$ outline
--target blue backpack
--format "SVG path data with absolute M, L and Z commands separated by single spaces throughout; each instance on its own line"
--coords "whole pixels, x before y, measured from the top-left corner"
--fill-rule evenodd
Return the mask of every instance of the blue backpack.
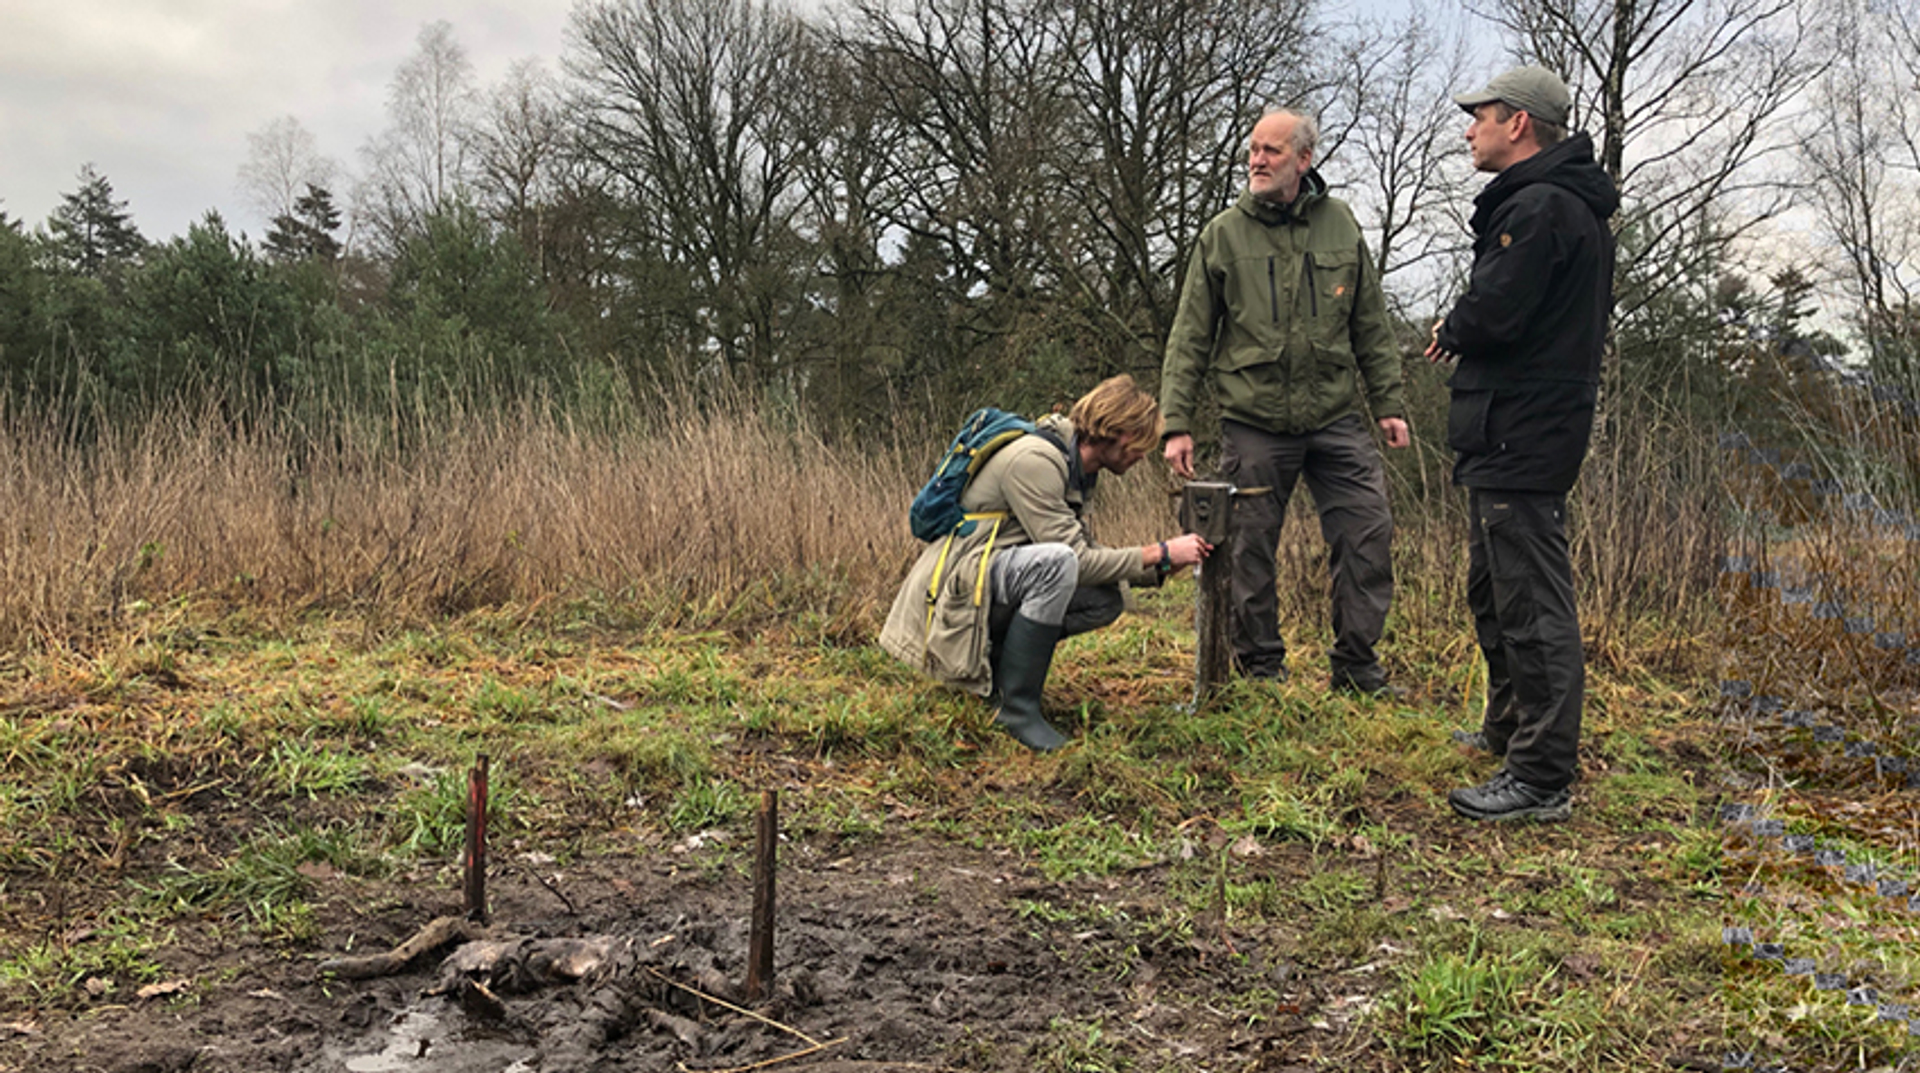
M 932 541 L 951 535 L 965 536 L 972 532 L 978 522 L 968 518 L 960 503 L 961 496 L 967 485 L 994 452 L 1022 436 L 1036 431 L 1036 424 L 1019 416 L 988 406 L 977 411 L 965 421 L 932 476 L 915 496 L 908 513 L 913 536 L 922 541 Z

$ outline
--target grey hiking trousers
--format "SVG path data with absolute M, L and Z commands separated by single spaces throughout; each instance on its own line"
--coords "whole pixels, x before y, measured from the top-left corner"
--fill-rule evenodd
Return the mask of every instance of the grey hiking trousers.
M 1086 587 L 1078 586 L 1078 558 L 1067 544 L 1030 544 L 995 550 L 988 570 L 991 593 L 990 636 L 997 642 L 1016 613 L 1042 625 L 1061 625 L 1063 638 L 1102 628 L 1117 620 L 1124 608 L 1124 597 L 1118 585 Z
M 1298 480 L 1304 476 L 1319 516 L 1322 534 L 1328 547 L 1333 644 L 1329 661 L 1334 672 L 1367 670 L 1378 664 L 1374 647 L 1382 635 L 1393 594 L 1391 555 L 1392 523 L 1381 456 L 1364 419 L 1351 414 L 1314 433 L 1281 436 L 1229 420 L 1222 421 L 1223 477 L 1240 488 L 1271 486 L 1272 495 L 1242 499 L 1235 505 L 1232 555 L 1233 646 L 1236 664 L 1244 675 L 1271 675 L 1284 668 L 1286 649 L 1278 631 L 1275 556 L 1289 499 Z

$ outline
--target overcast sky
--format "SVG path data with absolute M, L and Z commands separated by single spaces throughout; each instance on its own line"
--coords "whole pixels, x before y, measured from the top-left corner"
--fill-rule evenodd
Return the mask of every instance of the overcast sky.
M 181 234 L 209 208 L 218 208 L 234 228 L 259 237 L 266 227 L 236 191 L 236 172 L 247 156 L 247 137 L 278 117 L 292 115 L 316 136 L 322 152 L 357 173 L 360 147 L 383 128 L 387 86 L 425 24 L 445 19 L 472 61 L 477 85 L 489 87 L 519 58 L 538 57 L 556 71 L 571 0 L 0 0 L 0 210 L 32 227 L 42 224 L 88 162 L 106 176 L 146 237 L 155 241 Z

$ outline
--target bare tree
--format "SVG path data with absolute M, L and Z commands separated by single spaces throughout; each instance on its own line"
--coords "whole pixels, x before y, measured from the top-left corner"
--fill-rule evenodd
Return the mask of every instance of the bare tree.
M 517 234 L 528 251 L 539 251 L 544 245 L 544 216 L 563 193 L 570 163 L 564 100 L 558 84 L 536 59 L 517 61 L 488 95 L 486 106 L 468 131 L 474 188 L 483 208 L 494 218 Z
M 906 126 L 862 80 L 855 63 L 837 44 L 836 30 L 824 27 L 806 34 L 797 65 L 802 95 L 810 106 L 795 113 L 796 179 L 802 201 L 794 225 L 811 250 L 810 325 L 802 338 L 799 359 L 808 365 L 807 389 L 850 423 L 883 416 L 888 405 L 887 382 L 906 362 L 908 324 L 885 307 L 885 285 L 895 274 L 884 249 L 889 222 L 901 213 L 900 187 L 893 179 L 897 160 L 907 145 Z
M 1185 252 L 1206 220 L 1230 203 L 1240 185 L 1245 136 L 1264 105 L 1300 102 L 1315 91 L 1306 45 L 1312 32 L 1311 1 L 1183 0 L 1082 0 L 1064 5 L 1062 44 L 1073 60 L 1065 66 L 1063 91 L 1073 109 L 1068 129 L 1077 133 L 1059 173 L 1062 190 L 1072 206 L 1069 248 L 1060 251 L 1079 298 L 1101 313 L 1093 322 L 1122 335 L 1135 365 L 1156 370 L 1186 261 Z
M 315 136 L 294 116 L 288 115 L 273 120 L 259 130 L 248 135 L 248 157 L 238 170 L 239 190 L 247 204 L 269 220 L 293 214 L 297 202 L 309 186 L 323 188 L 331 186 L 338 169 L 337 162 L 321 153 Z
M 371 222 L 377 235 L 390 245 L 418 226 L 430 214 L 467 191 L 472 177 L 468 160 L 478 105 L 471 65 L 450 24 L 443 20 L 423 26 L 416 40 L 418 50 L 398 67 L 389 89 L 387 129 L 361 150 L 369 171 L 356 196 L 357 208 Z
M 857 0 L 840 44 L 856 70 L 908 135 L 887 177 L 898 196 L 892 226 L 941 247 L 959 293 L 980 292 L 990 300 L 976 306 L 1023 305 L 1050 288 L 1054 229 L 1061 208 L 1057 190 L 1067 132 L 1062 84 L 1070 56 L 1061 45 L 1059 21 L 1049 17 L 1040 0 L 914 0 L 899 9 L 884 0 Z M 1005 332 L 1018 311 L 973 321 L 974 330 L 994 335 Z
M 1915 85 L 1920 76 L 1920 59 L 1909 51 L 1920 44 L 1920 12 L 1912 0 L 1889 3 L 1835 0 L 1829 19 L 1833 62 L 1820 82 L 1801 157 L 1808 199 L 1822 233 L 1841 254 L 1835 273 L 1874 373 L 1920 385 L 1920 337 L 1915 336 L 1916 256 L 1920 256 L 1920 226 L 1913 221 L 1920 204 L 1920 116 L 1906 92 L 1889 92 L 1889 87 Z
M 1407 316 L 1436 307 L 1466 247 L 1465 210 L 1470 206 L 1470 166 L 1460 143 L 1467 117 L 1450 100 L 1455 72 L 1467 67 L 1467 44 L 1461 27 L 1443 30 L 1426 14 L 1416 10 L 1395 26 L 1366 19 L 1346 28 L 1334 90 L 1324 117 L 1344 134 L 1324 159 L 1329 179 L 1369 226 L 1370 247 L 1391 301 Z
M 1790 125 L 1781 121 L 1819 72 L 1812 31 L 1814 0 L 1491 0 L 1475 11 L 1510 32 L 1513 52 L 1564 73 L 1575 90 L 1575 126 L 1597 120 L 1597 158 L 1620 187 L 1626 206 L 1615 227 L 1632 235 L 1621 251 L 1620 317 L 1631 317 L 1675 281 L 1708 279 L 1730 240 L 1783 211 L 1791 201 L 1789 188 L 1753 165 L 1793 144 Z
M 732 363 L 769 375 L 778 358 L 777 333 L 791 287 L 796 158 L 792 113 L 808 103 L 795 99 L 793 70 L 802 24 L 781 7 L 752 0 L 599 0 L 574 9 L 568 69 L 579 82 L 580 151 L 612 177 L 614 194 L 629 205 L 633 241 L 658 249 L 686 275 L 694 305 L 677 311 Z

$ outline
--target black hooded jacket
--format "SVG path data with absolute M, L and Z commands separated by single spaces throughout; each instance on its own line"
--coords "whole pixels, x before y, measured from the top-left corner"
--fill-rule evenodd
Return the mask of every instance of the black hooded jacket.
M 1594 160 L 1592 141 L 1582 133 L 1505 169 L 1476 197 L 1473 218 L 1475 259 L 1469 286 L 1438 330 L 1439 347 L 1460 357 L 1450 384 L 1449 444 L 1456 452 L 1455 483 L 1476 488 L 1563 493 L 1572 488 L 1588 446 L 1612 296 L 1615 242 L 1607 221 L 1620 204 L 1612 181 Z

